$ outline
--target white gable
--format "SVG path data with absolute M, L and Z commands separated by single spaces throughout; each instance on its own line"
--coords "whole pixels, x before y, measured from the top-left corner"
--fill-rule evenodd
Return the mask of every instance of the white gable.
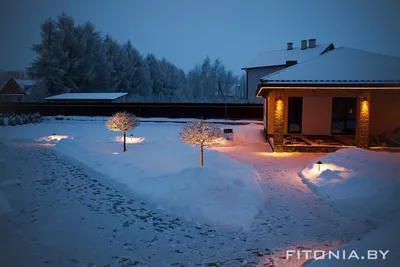
M 318 56 L 328 48 L 330 44 L 320 44 L 313 48 L 307 48 L 303 50 L 299 47 L 295 47 L 291 50 L 284 49 L 268 51 L 261 53 L 251 60 L 243 69 L 274 66 L 285 65 L 287 61 L 296 61 L 299 63 L 306 61 L 310 59 Z
M 17 84 L 22 88 L 24 88 L 26 86 L 33 86 L 35 83 L 35 81 L 31 80 L 24 80 L 18 79 L 14 79 Z
M 323 54 L 310 60 L 284 69 L 266 76 L 261 79 L 263 83 L 290 84 L 308 83 L 311 84 L 345 84 L 349 83 L 364 84 L 400 84 L 400 58 L 345 47 L 341 47 Z

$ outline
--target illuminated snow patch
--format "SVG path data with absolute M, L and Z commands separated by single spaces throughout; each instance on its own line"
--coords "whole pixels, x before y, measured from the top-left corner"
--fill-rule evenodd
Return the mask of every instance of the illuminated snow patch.
M 146 139 L 143 137 L 139 137 L 127 136 L 126 139 L 126 143 L 128 144 L 132 144 L 141 143 Z M 115 143 L 116 142 L 123 143 L 124 141 L 124 137 L 122 136 L 118 136 L 114 138 Z
M 74 138 L 67 136 L 69 135 L 57 135 L 53 134 L 53 135 L 42 137 L 37 140 L 38 141 L 54 142 L 55 141 L 57 142 L 63 139 L 72 139 Z

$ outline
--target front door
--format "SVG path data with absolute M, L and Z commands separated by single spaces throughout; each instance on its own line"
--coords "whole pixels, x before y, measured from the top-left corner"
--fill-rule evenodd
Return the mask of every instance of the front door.
M 301 97 L 289 97 L 288 100 L 288 133 L 301 133 L 302 131 L 302 118 L 303 102 L 303 98 Z
M 336 134 L 355 135 L 356 129 L 356 119 L 357 113 L 356 115 L 357 105 L 357 98 L 333 98 L 332 109 L 332 134 Z

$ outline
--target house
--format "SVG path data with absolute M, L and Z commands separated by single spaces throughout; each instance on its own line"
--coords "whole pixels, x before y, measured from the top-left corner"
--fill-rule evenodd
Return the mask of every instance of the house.
M 334 137 L 347 136 L 354 137 L 355 145 L 364 148 L 375 146 L 374 136 L 384 133 L 395 133 L 400 127 L 400 58 L 344 47 L 340 47 L 327 52 L 303 62 L 262 77 L 255 96 L 264 99 L 264 128 L 268 141 L 276 152 L 296 150 L 285 140 L 285 136 L 305 136 Z
M 64 93 L 66 94 L 61 94 L 48 97 L 44 99 L 47 102 L 56 102 L 61 103 L 59 102 L 68 103 L 80 103 L 84 102 L 97 103 L 103 103 L 122 102 L 126 102 L 126 98 L 128 94 L 129 93 Z
M 32 80 L 25 80 L 13 78 L 10 78 L 4 85 L 1 89 L 0 92 L 0 101 L 5 102 L 21 102 L 26 100 L 27 96 L 29 96 L 31 90 L 35 84 L 36 83 Z
M 276 50 L 264 52 L 258 55 L 249 62 L 242 70 L 246 70 L 246 96 L 249 103 L 262 103 L 262 99 L 261 101 L 254 96 L 261 78 L 267 75 L 291 66 L 292 64 L 301 63 L 325 53 L 335 48 L 333 44 L 317 44 L 316 38 L 307 40 L 302 40 L 299 47 L 294 46 L 291 42 L 287 43 L 286 49 Z

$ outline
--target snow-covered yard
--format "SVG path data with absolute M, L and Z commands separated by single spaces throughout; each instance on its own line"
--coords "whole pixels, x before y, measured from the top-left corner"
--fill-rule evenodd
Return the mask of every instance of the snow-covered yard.
M 392 174 L 398 173 L 398 155 L 386 153 L 384 158 L 373 156 L 358 150 L 344 150 L 331 154 L 272 153 L 262 134 L 262 125 L 222 125 L 223 128 L 233 128 L 236 137 L 234 141 L 205 151 L 204 167 L 199 167 L 199 150 L 180 142 L 177 134 L 183 124 L 143 122 L 137 129 L 128 133 L 128 152 L 122 152 L 121 136 L 115 132 L 108 131 L 102 121 L 51 120 L 40 124 L 0 128 L 0 138 L 4 144 L 0 152 L 0 164 L 5 174 L 0 180 L 0 227 L 11 231 L 0 234 L 1 238 L 10 242 L 11 247 L 0 247 L 6 251 L 16 248 L 33 250 L 30 259 L 39 266 L 50 266 L 38 260 L 52 243 L 57 248 L 66 250 L 47 257 L 52 263 L 67 266 L 89 266 L 90 262 L 103 266 L 111 262 L 116 266 L 134 258 L 139 264 L 154 266 L 192 266 L 196 263 L 205 265 L 219 263 L 223 266 L 299 266 L 302 261 L 283 259 L 285 249 L 335 249 L 384 223 L 366 216 L 349 216 L 348 210 L 331 200 L 341 192 L 349 192 L 341 195 L 351 204 L 355 186 L 372 192 L 367 197 L 379 198 L 382 204 L 398 199 L 387 193 L 398 182 Z M 361 157 L 365 165 L 381 167 L 384 184 L 378 187 L 370 182 L 379 172 L 357 172 L 366 182 L 354 182 L 345 174 L 350 168 L 354 173 L 361 168 L 356 162 Z M 95 256 L 94 252 L 83 253 L 71 248 L 74 243 L 68 235 L 76 230 L 78 247 L 92 247 L 101 257 Z M 320 178 L 315 178 L 312 167 L 317 160 L 322 160 Z M 1 263 L 17 264 L 18 260 L 11 255 Z M 336 191 L 328 188 L 334 180 L 338 181 Z M 385 209 L 382 220 L 392 218 Z M 347 156 L 346 164 L 334 159 Z M 36 230 L 28 234 L 29 227 L 36 223 Z M 65 243 L 53 239 L 67 238 Z M 382 206 L 376 205 L 374 212 Z M 328 169 L 334 163 L 335 169 Z

